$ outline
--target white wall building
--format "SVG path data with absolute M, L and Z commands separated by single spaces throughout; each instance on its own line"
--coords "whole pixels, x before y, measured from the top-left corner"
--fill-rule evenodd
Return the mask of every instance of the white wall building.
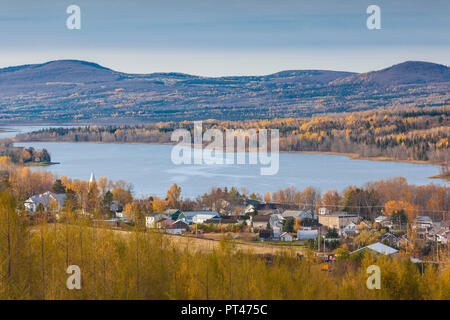
M 36 212 L 37 208 L 41 203 L 45 210 L 47 210 L 47 206 L 52 202 L 56 204 L 58 208 L 58 210 L 62 208 L 65 200 L 66 196 L 65 194 L 56 194 L 52 192 L 49 191 L 42 194 L 32 196 L 24 202 L 24 206 L 32 213 Z
M 280 241 L 288 242 L 292 242 L 293 240 L 293 236 L 286 232 L 283 232 L 280 236 Z

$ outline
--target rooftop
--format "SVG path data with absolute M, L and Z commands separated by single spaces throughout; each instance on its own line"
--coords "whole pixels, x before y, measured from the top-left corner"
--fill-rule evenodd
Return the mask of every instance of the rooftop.
M 399 251 L 395 249 L 383 244 L 379 242 L 378 242 L 359 249 L 353 252 L 352 253 L 352 254 L 360 251 L 365 249 L 369 249 L 378 253 L 381 254 L 389 255 L 394 254 L 398 252 Z
M 253 217 L 253 222 L 268 222 L 270 221 L 270 217 L 272 216 L 269 215 L 257 215 Z

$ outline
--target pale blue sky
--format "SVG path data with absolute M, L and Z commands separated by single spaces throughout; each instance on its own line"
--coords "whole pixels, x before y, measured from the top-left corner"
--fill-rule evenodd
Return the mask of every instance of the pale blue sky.
M 173 71 L 216 76 L 220 75 L 265 74 L 287 69 L 327 69 L 357 71 L 369 71 L 407 60 L 423 60 L 450 65 L 450 0 L 423 1 L 419 0 L 277 0 L 51 0 L 29 1 L 24 0 L 8 1 L 0 0 L 0 67 L 59 59 L 83 59 L 93 61 L 120 71 L 142 73 L 165 71 Z M 377 4 L 381 7 L 382 30 L 367 30 L 366 25 L 366 9 L 369 4 Z M 66 9 L 71 3 L 80 6 L 82 19 L 81 30 L 67 30 L 65 23 L 67 18 Z

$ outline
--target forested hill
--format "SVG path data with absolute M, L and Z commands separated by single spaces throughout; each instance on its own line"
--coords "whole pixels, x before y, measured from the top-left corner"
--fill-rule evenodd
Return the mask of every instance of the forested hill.
M 410 108 L 398 110 L 389 110 L 369 111 L 346 114 L 308 118 L 236 121 L 230 121 L 208 120 L 203 122 L 203 129 L 216 128 L 221 130 L 230 129 L 278 129 L 280 134 L 280 151 L 304 151 L 346 153 L 351 153 L 364 157 L 383 159 L 430 161 L 436 163 L 448 163 L 450 158 L 449 146 L 450 130 L 450 110 L 448 106 L 444 107 Z M 193 122 L 184 121 L 182 122 L 164 122 L 142 125 L 98 126 L 92 126 L 68 128 L 51 128 L 29 133 L 21 134 L 16 137 L 16 141 L 53 141 L 115 143 L 171 143 L 171 134 L 175 129 L 182 128 L 193 130 Z
M 380 70 L 361 74 L 346 72 L 315 70 L 284 71 L 271 75 L 209 78 L 176 73 L 127 74 L 111 70 L 94 63 L 72 60 L 62 60 L 41 64 L 12 67 L 0 69 L 0 123 L 6 124 L 17 123 L 122 123 L 156 121 L 214 119 L 225 120 L 300 117 L 326 113 L 366 110 L 378 108 L 395 108 L 401 106 L 441 106 L 450 104 L 450 70 L 447 66 L 424 62 L 406 62 Z

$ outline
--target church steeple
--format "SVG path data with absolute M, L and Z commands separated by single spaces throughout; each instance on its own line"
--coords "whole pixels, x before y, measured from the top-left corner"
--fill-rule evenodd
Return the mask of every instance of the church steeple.
M 91 172 L 90 180 L 89 181 L 89 185 L 93 183 L 96 183 L 94 172 Z

